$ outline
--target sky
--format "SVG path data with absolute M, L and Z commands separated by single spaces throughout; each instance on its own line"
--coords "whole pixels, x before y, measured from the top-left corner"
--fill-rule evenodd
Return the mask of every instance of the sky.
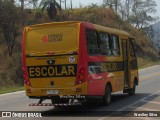
M 156 14 L 159 18 L 160 16 L 160 0 L 155 0 L 157 4 L 157 14 Z
M 99 4 L 99 5 L 103 3 L 101 2 L 104 0 L 72 0 L 73 2 L 73 7 L 76 7 L 74 6 L 79 7 L 80 5 L 84 6 L 88 5 L 92 3 Z M 156 6 L 157 10 L 157 13 L 155 15 L 156 16 L 160 17 L 160 0 L 155 0 L 157 4 L 157 8 Z M 154 15 L 153 15 L 153 16 L 154 16 Z
M 74 6 L 79 7 L 80 5 L 85 6 L 91 4 L 91 3 L 102 4 L 102 1 L 104 0 L 72 0 L 73 2 L 73 6 L 76 7 Z

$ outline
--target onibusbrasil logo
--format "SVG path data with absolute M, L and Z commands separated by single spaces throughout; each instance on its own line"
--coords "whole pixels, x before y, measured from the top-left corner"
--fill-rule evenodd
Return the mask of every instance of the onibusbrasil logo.
M 2 113 L 1 117 L 5 118 L 9 118 L 13 117 L 18 118 L 31 117 L 38 117 L 36 118 L 42 117 L 41 113 L 39 112 L 2 112 Z
M 63 36 L 62 33 L 57 33 L 59 34 L 53 34 L 43 35 L 41 39 L 42 43 L 53 42 L 59 42 L 63 40 Z

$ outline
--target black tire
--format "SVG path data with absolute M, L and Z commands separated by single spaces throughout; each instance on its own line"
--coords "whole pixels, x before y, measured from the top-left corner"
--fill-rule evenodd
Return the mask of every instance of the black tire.
M 134 95 L 135 94 L 136 86 L 134 83 L 133 88 L 130 89 L 128 93 L 130 95 Z
M 103 97 L 103 104 L 105 105 L 109 105 L 111 102 L 111 88 L 108 84 L 105 89 L 105 93 Z
M 52 104 L 57 103 L 68 103 L 69 101 L 69 99 L 52 99 L 51 102 L 52 100 Z

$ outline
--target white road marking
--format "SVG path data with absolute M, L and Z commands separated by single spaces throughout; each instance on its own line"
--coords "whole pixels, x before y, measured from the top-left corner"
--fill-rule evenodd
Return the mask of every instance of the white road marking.
M 148 67 L 141 69 L 138 70 L 141 71 L 142 71 L 146 69 L 150 69 L 156 67 L 160 67 L 160 65 L 155 65 L 153 66 Z
M 139 109 L 143 111 L 160 111 L 160 110 L 156 109 L 154 109 L 143 107 L 138 107 L 130 106 L 130 108 L 134 108 L 135 110 L 138 109 L 139 111 Z
M 130 107 L 130 106 L 134 106 L 133 105 L 145 100 L 146 99 L 149 97 L 153 96 L 155 94 L 160 92 L 160 90 L 155 93 L 153 93 L 139 100 L 138 100 L 135 102 L 122 108 L 117 110 L 118 111 L 122 111 Z
M 119 109 L 111 114 L 112 115 L 116 113 L 117 112 L 123 111 L 128 108 L 133 108 L 133 105 L 143 101 L 149 97 L 153 96 L 155 94 L 160 93 L 160 90 L 147 96 L 139 100 L 138 100 L 135 102 L 120 109 Z M 102 117 L 97 120 L 104 120 L 108 117 Z M 137 107 L 136 107 L 137 109 L 139 108 Z M 146 109 L 147 109 L 147 108 L 146 107 Z M 151 111 L 152 111 L 152 110 L 151 109 Z
M 153 73 L 143 76 L 140 77 L 140 81 L 144 80 L 148 80 L 152 78 L 160 76 L 160 73 L 156 73 L 158 72 L 154 73 Z
M 156 104 L 160 105 L 160 102 L 158 102 L 150 101 L 146 100 L 141 101 L 144 102 Z

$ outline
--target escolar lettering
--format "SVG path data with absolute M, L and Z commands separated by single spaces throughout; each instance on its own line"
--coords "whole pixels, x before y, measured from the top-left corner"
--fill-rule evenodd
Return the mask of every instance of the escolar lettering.
M 89 64 L 87 65 L 92 66 L 97 66 L 101 67 L 108 72 L 112 72 L 123 71 L 124 70 L 123 66 L 123 62 L 121 61 L 115 61 L 111 62 L 89 62 Z
M 76 76 L 77 69 L 77 65 L 56 65 L 52 66 L 29 66 L 28 69 L 29 76 L 30 78 L 45 77 L 63 77 Z
M 108 71 L 117 71 L 117 63 L 103 63 L 102 62 L 101 67 Z

